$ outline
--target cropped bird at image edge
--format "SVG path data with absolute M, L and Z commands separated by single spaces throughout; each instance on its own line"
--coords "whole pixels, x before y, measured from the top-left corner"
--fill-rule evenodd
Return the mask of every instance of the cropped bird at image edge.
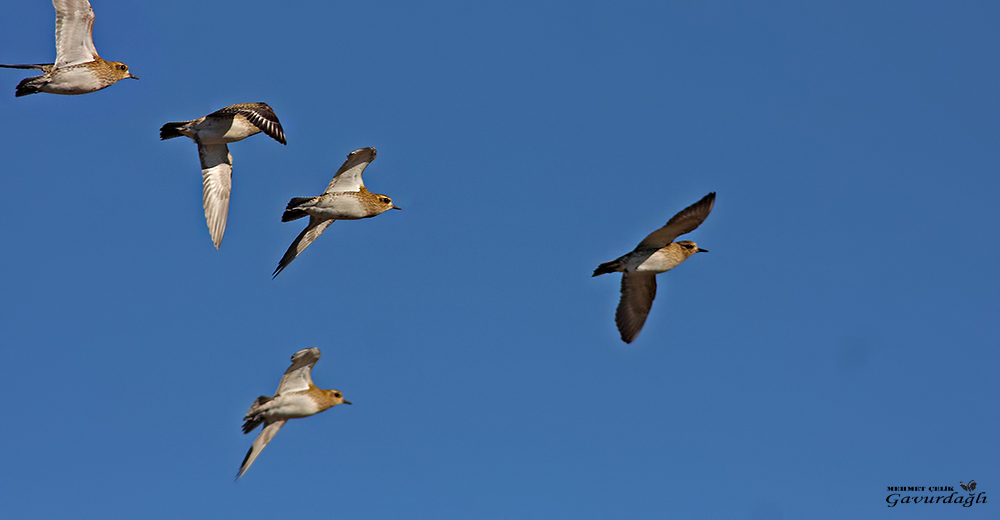
M 89 93 L 103 89 L 125 78 L 140 79 L 130 73 L 128 66 L 121 62 L 107 61 L 99 56 L 93 43 L 92 32 L 94 21 L 94 13 L 88 0 L 52 0 L 56 13 L 56 61 L 51 64 L 32 64 L 0 65 L 0 67 L 23 69 L 37 69 L 43 71 L 43 75 L 25 78 L 16 87 L 15 98 L 42 92 L 66 95 L 76 95 Z

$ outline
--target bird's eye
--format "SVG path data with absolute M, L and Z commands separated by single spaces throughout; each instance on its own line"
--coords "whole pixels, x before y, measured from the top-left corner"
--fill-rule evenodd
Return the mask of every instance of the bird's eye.
M 123 64 L 121 65 L 119 65 L 119 69 L 123 71 L 127 70 L 127 66 Z
M 342 394 L 338 392 L 334 393 L 335 397 L 340 398 L 342 397 Z
M 683 244 L 683 248 L 684 247 L 687 249 L 691 249 L 693 246 L 690 244 Z
M 389 203 L 392 201 L 389 199 L 390 198 L 384 197 L 380 200 L 384 203 Z

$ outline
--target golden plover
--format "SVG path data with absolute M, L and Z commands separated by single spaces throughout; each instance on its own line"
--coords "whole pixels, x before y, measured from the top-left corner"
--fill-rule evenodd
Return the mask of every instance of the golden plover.
M 291 358 L 292 364 L 285 372 L 273 397 L 261 396 L 255 400 L 245 417 L 242 429 L 244 434 L 251 433 L 259 424 L 264 426 L 247 453 L 236 475 L 237 480 L 246 472 L 264 448 L 289 419 L 306 417 L 319 413 L 339 404 L 350 404 L 338 390 L 323 390 L 316 387 L 311 380 L 311 370 L 321 355 L 319 348 L 308 348 L 296 352 Z
M 361 176 L 363 171 L 376 155 L 376 148 L 369 147 L 355 150 L 348 155 L 347 159 L 337 172 L 323 194 L 315 197 L 292 198 L 281 217 L 282 223 L 309 216 L 309 223 L 293 242 L 284 254 L 272 276 L 275 277 L 286 267 L 334 221 L 340 219 L 354 220 L 373 217 L 391 209 L 399 210 L 388 196 L 371 192 L 365 187 Z
M 37 69 L 43 71 L 43 75 L 24 79 L 17 86 L 15 96 L 19 97 L 40 92 L 68 95 L 84 94 L 103 89 L 125 78 L 139 79 L 129 72 L 128 66 L 123 63 L 104 60 L 98 55 L 93 43 L 92 34 L 94 19 L 94 13 L 88 0 L 52 0 L 56 13 L 56 59 L 54 64 L 36 64 L 0 65 L 0 67 L 26 69 Z

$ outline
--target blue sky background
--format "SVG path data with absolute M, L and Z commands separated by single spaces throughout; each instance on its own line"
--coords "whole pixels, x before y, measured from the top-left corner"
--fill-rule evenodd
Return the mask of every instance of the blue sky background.
M 95 45 L 104 58 L 126 62 L 139 77 L 86 96 L 12 96 L 27 71 L 0 70 L 2 178 L 0 357 L 6 424 L 0 436 L 0 503 L 10 518 L 656 518 L 996 518 L 1000 511 L 999 351 L 1000 93 L 1000 5 L 993 2 L 530 2 L 474 3 L 197 1 L 127 2 L 96 0 Z M 633 345 L 622 344 L 613 323 L 620 276 L 590 277 L 593 267 L 631 250 L 646 234 L 710 191 L 719 192 L 714 212 L 689 238 L 710 251 L 659 277 L 659 294 L 644 330 Z M 248 100 L 270 103 L 287 133 L 287 147 L 261 135 L 233 144 L 234 190 L 223 248 L 214 250 L 204 221 L 197 147 L 188 139 L 159 142 L 158 127 Z M 304 223 L 279 221 L 290 197 L 319 195 L 348 152 L 366 145 L 379 149 L 365 183 L 405 209 L 372 219 L 336 223 L 274 281 L 269 275 Z M 319 387 L 340 389 L 355 403 L 287 424 L 239 484 L 231 481 L 254 436 L 240 434 L 241 418 L 256 395 L 272 393 L 293 352 L 313 345 L 325 354 L 312 374 Z M 0 63 L 39 63 L 53 60 L 53 7 L 44 0 L 6 0 L 0 18 Z M 974 478 L 991 501 L 964 509 L 939 504 L 886 507 L 886 486 L 954 486 Z

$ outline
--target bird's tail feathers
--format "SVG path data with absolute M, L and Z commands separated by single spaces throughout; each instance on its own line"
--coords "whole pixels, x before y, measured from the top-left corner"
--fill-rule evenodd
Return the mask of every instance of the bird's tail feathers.
M 290 200 L 281 218 L 281 222 L 288 222 L 307 216 L 306 212 L 298 208 L 300 205 L 313 199 L 315 197 L 298 197 Z
M 245 419 L 245 421 L 242 427 L 243 434 L 247 434 L 255 429 L 264 422 L 264 419 L 256 415 L 252 415 L 249 419 Z
M 624 270 L 624 261 L 620 258 L 618 259 L 600 264 L 595 270 L 592 276 L 596 276 L 609 273 L 616 272 Z
M 18 83 L 15 93 L 15 97 L 20 97 L 41 92 L 41 86 L 45 85 L 48 81 L 37 81 L 46 76 L 36 76 L 27 78 Z
M 258 408 L 269 401 L 273 400 L 273 397 L 261 395 L 256 399 L 250 408 L 244 419 L 245 421 L 242 428 L 244 435 L 252 431 L 258 426 L 264 422 L 264 420 L 257 412 Z
M 170 122 L 163 125 L 160 130 L 160 139 L 165 140 L 183 136 L 181 129 L 189 122 Z

